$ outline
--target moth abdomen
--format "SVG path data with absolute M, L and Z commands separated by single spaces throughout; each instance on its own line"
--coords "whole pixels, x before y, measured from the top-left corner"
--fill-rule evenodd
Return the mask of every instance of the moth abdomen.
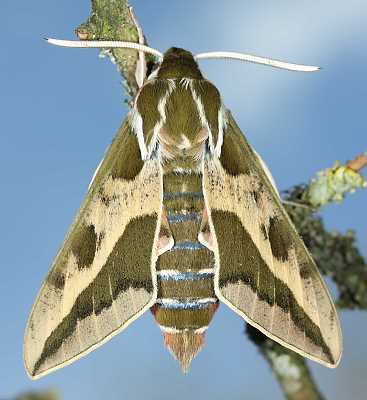
M 192 360 L 203 345 L 205 332 L 218 306 L 218 301 L 214 291 L 214 262 L 213 253 L 202 244 L 198 240 L 204 206 L 204 202 L 202 190 L 202 175 L 195 173 L 165 173 L 163 180 L 164 189 L 163 200 L 163 207 L 174 242 L 173 248 L 160 255 L 157 262 L 157 281 L 158 291 L 156 304 L 152 307 L 152 311 L 164 337 L 165 344 L 180 363 L 183 370 L 187 371 Z

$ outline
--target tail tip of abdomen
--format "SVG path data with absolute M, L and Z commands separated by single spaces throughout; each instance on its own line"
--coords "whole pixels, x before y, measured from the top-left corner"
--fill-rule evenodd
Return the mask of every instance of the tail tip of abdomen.
M 163 331 L 164 340 L 165 344 L 171 353 L 174 357 L 180 364 L 183 373 L 188 373 L 192 360 L 194 359 L 201 349 L 204 343 L 205 339 L 205 329 L 186 329 L 181 331 L 171 332 Z

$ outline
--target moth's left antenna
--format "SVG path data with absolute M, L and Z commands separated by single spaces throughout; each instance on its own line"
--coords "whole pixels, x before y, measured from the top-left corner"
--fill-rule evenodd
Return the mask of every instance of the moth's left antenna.
M 154 55 L 162 60 L 163 54 L 159 51 L 148 46 L 141 44 L 133 42 L 115 41 L 77 41 L 63 40 L 51 38 L 45 38 L 46 41 L 51 44 L 63 47 L 82 48 L 120 48 L 131 49 Z

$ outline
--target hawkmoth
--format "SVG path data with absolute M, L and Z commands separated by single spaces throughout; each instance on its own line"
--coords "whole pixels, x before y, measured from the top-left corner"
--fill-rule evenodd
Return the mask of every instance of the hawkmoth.
M 341 331 L 334 304 L 313 260 L 290 220 L 264 167 L 224 105 L 218 89 L 202 75 L 197 62 L 203 55 L 194 57 L 189 51 L 172 47 L 163 55 L 158 67 L 143 83 L 135 99 L 133 107 L 112 143 L 94 177 L 84 201 L 53 263 L 31 312 L 25 334 L 24 349 L 25 366 L 31 378 L 38 378 L 85 355 L 121 331 L 150 308 L 163 334 L 165 343 L 186 372 L 191 361 L 203 345 L 205 333 L 220 301 L 270 338 L 304 356 L 329 367 L 335 367 L 340 360 L 342 344 Z M 242 55 L 237 57 L 274 66 L 306 71 L 316 69 Z M 160 55 L 145 46 L 115 42 L 87 42 L 88 47 L 130 47 Z

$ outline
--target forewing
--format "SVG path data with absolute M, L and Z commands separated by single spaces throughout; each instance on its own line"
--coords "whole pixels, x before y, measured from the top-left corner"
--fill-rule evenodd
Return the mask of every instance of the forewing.
M 38 378 L 83 356 L 119 332 L 156 302 L 156 290 L 155 265 L 156 262 L 162 199 L 162 175 L 160 163 L 156 160 L 142 161 L 137 140 L 126 121 L 111 145 L 90 187 L 85 200 L 62 246 L 40 291 L 31 313 L 25 333 L 24 350 L 25 365 L 31 378 Z
M 261 164 L 230 115 L 229 116 L 220 158 L 207 158 L 204 164 L 203 176 L 204 196 L 209 217 L 210 233 L 216 260 L 215 289 L 217 297 L 252 325 L 277 342 L 305 356 L 330 367 L 335 367 L 339 361 L 342 349 L 341 332 L 337 315 L 333 302 L 313 260 L 285 211 Z

